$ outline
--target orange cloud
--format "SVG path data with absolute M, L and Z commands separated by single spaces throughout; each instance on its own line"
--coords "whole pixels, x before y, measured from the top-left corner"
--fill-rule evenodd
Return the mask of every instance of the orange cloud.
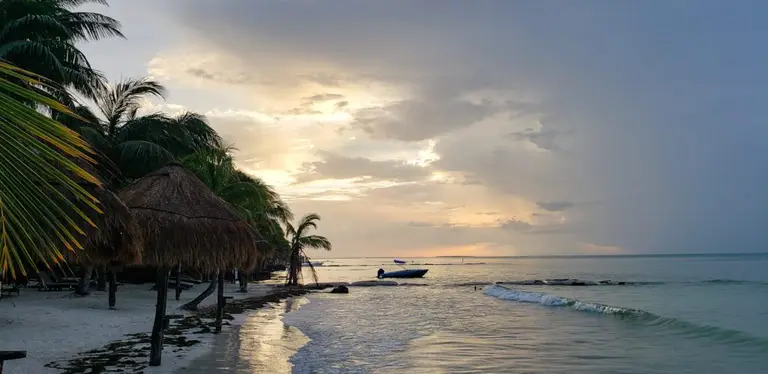
M 502 251 L 502 249 L 490 243 L 479 243 L 475 244 L 446 247 L 440 247 L 426 248 L 419 250 L 411 250 L 404 252 L 397 253 L 397 256 L 406 257 L 424 257 L 447 256 L 471 256 L 482 257 L 495 256 L 510 255 L 509 251 Z

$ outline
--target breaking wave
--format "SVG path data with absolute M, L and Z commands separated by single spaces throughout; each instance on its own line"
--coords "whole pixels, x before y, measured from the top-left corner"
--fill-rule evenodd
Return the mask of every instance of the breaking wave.
M 725 279 L 716 279 L 700 281 L 668 282 L 658 281 L 627 281 L 605 280 L 586 280 L 571 278 L 563 278 L 561 279 L 543 279 L 500 281 L 494 283 L 498 285 L 531 285 L 554 286 L 611 286 L 652 285 L 683 284 L 733 284 L 768 285 L 768 282 L 743 280 Z
M 743 345 L 762 352 L 768 353 L 768 339 L 757 337 L 741 331 L 706 325 L 701 325 L 675 318 L 664 317 L 642 310 L 581 301 L 577 299 L 571 299 L 545 293 L 516 290 L 500 285 L 489 285 L 484 290 L 485 294 L 499 299 L 527 303 L 533 303 L 551 307 L 561 307 L 580 312 L 595 313 L 615 316 L 621 319 L 651 327 L 660 328 L 668 332 L 689 337 L 706 338 L 725 344 Z

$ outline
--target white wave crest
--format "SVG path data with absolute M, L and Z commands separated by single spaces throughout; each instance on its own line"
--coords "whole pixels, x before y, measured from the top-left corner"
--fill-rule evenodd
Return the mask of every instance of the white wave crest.
M 577 311 L 607 314 L 615 314 L 644 313 L 640 310 L 618 307 L 595 303 L 589 303 L 544 293 L 515 290 L 510 288 L 499 285 L 493 285 L 485 288 L 484 293 L 489 296 L 492 296 L 504 300 L 540 304 L 545 306 L 562 307 L 568 307 Z

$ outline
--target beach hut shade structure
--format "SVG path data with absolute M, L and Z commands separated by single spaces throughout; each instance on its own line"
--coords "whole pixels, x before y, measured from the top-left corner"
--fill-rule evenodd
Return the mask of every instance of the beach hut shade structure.
M 82 178 L 69 171 L 64 172 L 97 200 L 94 202 L 102 213 L 88 207 L 88 202 L 79 199 L 56 181 L 50 184 L 66 198 L 73 202 L 76 207 L 87 216 L 88 220 L 70 211 L 68 215 L 83 232 L 82 235 L 73 230 L 72 234 L 83 249 L 60 250 L 63 259 L 69 264 L 79 264 L 84 268 L 76 292 L 81 295 L 87 295 L 90 282 L 90 275 L 94 266 L 99 266 L 101 271 L 105 271 L 108 265 L 111 269 L 109 280 L 109 293 L 108 302 L 111 309 L 115 308 L 117 283 L 115 271 L 120 266 L 140 263 L 142 258 L 141 232 L 133 216 L 125 204 L 110 190 Z M 74 159 L 76 164 L 91 175 L 104 180 L 93 165 L 82 159 Z
M 84 236 L 76 236 L 83 247 L 83 251 L 67 251 L 63 254 L 68 263 L 77 263 L 85 265 L 130 265 L 140 263 L 142 258 L 141 237 L 141 232 L 134 218 L 125 204 L 113 193 L 103 188 L 94 187 L 85 189 L 99 201 L 98 207 L 104 212 L 100 215 L 95 211 L 86 209 L 82 206 L 81 211 L 87 212 L 91 221 L 95 223 L 95 228 L 78 217 L 72 217 L 85 232 Z
M 252 262 L 257 250 L 258 236 L 253 228 L 238 215 L 234 208 L 214 194 L 204 183 L 178 163 L 172 162 L 136 181 L 120 192 L 120 196 L 136 218 L 142 232 L 144 248 L 144 262 L 158 267 L 157 287 L 158 297 L 151 342 L 150 365 L 157 366 L 161 364 L 161 355 L 163 331 L 163 321 L 167 296 L 167 282 L 170 268 L 180 265 L 186 269 L 195 269 L 207 271 L 229 268 Z
M 97 200 L 97 204 L 102 213 L 89 209 L 85 201 L 74 201 L 75 205 L 96 225 L 94 226 L 81 217 L 74 214 L 69 214 L 70 218 L 83 230 L 84 235 L 80 235 L 76 232 L 71 232 L 82 246 L 84 250 L 62 251 L 62 255 L 68 263 L 82 264 L 86 266 L 99 265 L 128 265 L 141 263 L 142 257 L 142 247 L 141 232 L 133 216 L 126 205 L 121 201 L 117 195 L 101 186 L 92 183 L 73 174 L 69 176 Z M 90 174 L 100 178 L 95 168 L 88 162 L 79 159 L 74 162 Z M 65 189 L 55 183 L 51 184 L 72 201 L 76 198 L 70 194 L 66 194 Z
M 136 218 L 142 233 L 144 248 L 144 264 L 169 268 L 181 264 L 184 268 L 211 271 L 228 267 L 238 267 L 251 262 L 256 254 L 256 241 L 260 238 L 253 228 L 239 216 L 230 205 L 218 197 L 199 179 L 180 164 L 174 162 L 136 181 L 120 192 L 120 196 Z

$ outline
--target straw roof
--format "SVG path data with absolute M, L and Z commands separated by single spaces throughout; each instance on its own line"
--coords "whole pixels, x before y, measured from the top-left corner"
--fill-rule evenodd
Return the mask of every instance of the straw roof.
M 72 233 L 83 247 L 83 251 L 62 251 L 67 262 L 85 264 L 119 264 L 123 265 L 140 263 L 142 258 L 141 235 L 140 229 L 128 208 L 115 194 L 104 188 L 72 176 L 89 193 L 98 200 L 101 214 L 91 209 L 83 201 L 75 201 L 75 205 L 97 226 L 92 226 L 79 216 L 70 215 L 76 224 L 83 229 L 86 235 L 79 235 L 73 231 Z M 93 166 L 79 159 L 77 164 L 91 174 L 98 177 L 98 174 Z
M 256 241 L 262 239 L 249 224 L 243 220 L 230 205 L 218 197 L 192 173 L 183 168 L 180 164 L 173 162 L 160 169 L 136 181 L 121 192 L 120 196 L 136 218 L 143 234 L 145 263 L 156 266 L 171 267 L 179 264 L 185 267 L 208 271 L 216 269 L 242 267 L 254 263 L 258 254 Z

